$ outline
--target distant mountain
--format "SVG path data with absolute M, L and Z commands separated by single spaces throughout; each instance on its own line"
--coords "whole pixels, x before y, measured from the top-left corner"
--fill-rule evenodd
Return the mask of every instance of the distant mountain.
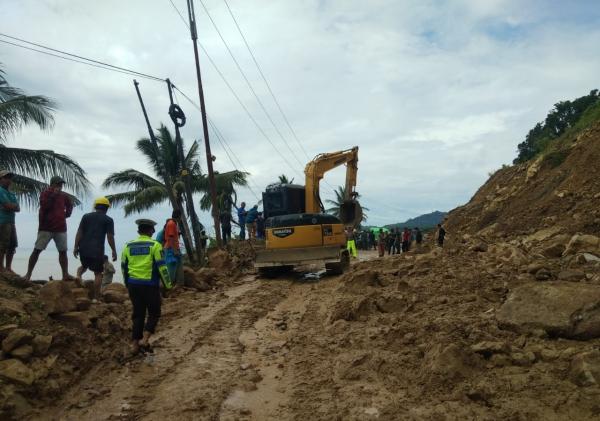
M 447 212 L 436 211 L 406 220 L 405 222 L 387 225 L 384 227 L 390 229 L 398 227 L 399 228 L 409 227 L 410 228 L 418 227 L 421 229 L 426 229 L 434 227 L 439 223 L 443 221 L 447 214 Z

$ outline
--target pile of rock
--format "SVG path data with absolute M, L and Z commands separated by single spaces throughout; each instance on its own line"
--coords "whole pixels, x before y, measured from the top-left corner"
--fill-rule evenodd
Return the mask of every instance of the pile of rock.
M 5 325 L 0 330 L 0 337 L 2 337 L 2 361 L 0 361 L 0 377 L 11 382 L 28 386 L 32 384 L 35 379 L 34 371 L 29 368 L 25 363 L 31 360 L 32 357 L 43 357 L 47 355 L 53 340 L 52 335 L 35 335 L 29 330 L 17 328 L 17 325 Z

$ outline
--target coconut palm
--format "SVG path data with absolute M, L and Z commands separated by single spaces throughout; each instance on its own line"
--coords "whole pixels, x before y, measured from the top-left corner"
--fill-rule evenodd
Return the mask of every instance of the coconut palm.
M 39 195 L 48 185 L 39 179 L 48 180 L 54 175 L 58 175 L 65 179 L 67 187 L 77 195 L 86 193 L 90 187 L 84 170 L 75 161 L 68 157 L 50 150 L 35 150 L 4 146 L 10 137 L 16 134 L 25 126 L 31 124 L 37 125 L 41 130 L 50 130 L 54 125 L 53 113 L 56 109 L 56 104 L 49 98 L 42 96 L 27 96 L 22 90 L 10 85 L 5 78 L 3 71 L 0 67 L 0 167 L 15 173 L 14 184 L 15 191 L 26 205 L 34 206 L 38 205 Z
M 184 183 L 181 176 L 182 169 L 187 169 L 191 178 L 192 192 L 204 194 L 201 201 L 209 203 L 208 207 L 202 209 L 210 209 L 210 204 L 208 177 L 202 173 L 198 159 L 199 151 L 199 145 L 195 140 L 185 155 L 183 164 L 178 157 L 175 139 L 166 126 L 162 125 L 157 131 L 158 151 L 154 146 L 150 138 L 143 138 L 137 141 L 137 148 L 145 157 L 156 175 L 152 176 L 135 169 L 128 169 L 109 175 L 103 183 L 103 188 L 124 187 L 126 191 L 106 196 L 116 205 L 124 205 L 125 216 L 144 211 L 169 201 L 169 193 L 166 186 L 166 177 L 168 173 L 172 186 L 174 196 L 178 203 L 179 207 L 183 209 L 184 191 Z M 246 185 L 246 174 L 238 171 L 233 171 L 225 173 L 215 173 L 215 179 L 218 193 L 231 194 L 235 191 L 232 185 Z
M 285 174 L 281 174 L 283 175 L 278 176 L 278 182 L 282 184 L 291 184 L 294 182 L 294 178 L 293 178 L 290 180 Z
M 344 203 L 346 196 L 346 191 L 345 186 L 338 186 L 334 191 L 335 196 L 336 196 L 334 200 L 328 199 L 324 200 L 328 204 L 332 206 L 324 211 L 339 218 L 340 216 L 340 206 Z M 367 216 L 365 212 L 370 209 L 361 206 L 363 213 L 362 220 L 363 222 L 367 220 Z M 356 193 L 355 199 L 360 199 L 360 194 Z
M 217 203 L 220 210 L 231 209 L 231 204 L 236 203 L 237 199 L 237 193 L 235 188 L 245 186 L 247 185 L 247 173 L 235 170 L 223 173 L 215 172 L 215 181 L 217 196 Z M 205 178 L 196 180 L 198 189 L 206 192 L 202 197 L 200 201 L 200 206 L 202 210 L 211 210 L 211 200 L 209 192 L 208 178 L 204 177 Z

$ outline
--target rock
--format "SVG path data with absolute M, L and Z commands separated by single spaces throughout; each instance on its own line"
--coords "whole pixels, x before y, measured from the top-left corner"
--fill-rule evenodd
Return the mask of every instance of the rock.
M 33 351 L 36 356 L 44 356 L 47 354 L 50 347 L 52 343 L 53 337 L 50 335 L 36 335 L 32 341 Z
M 488 244 L 482 241 L 480 241 L 470 247 L 470 250 L 476 252 L 487 252 L 488 250 Z
M 563 254 L 565 256 L 569 255 L 573 255 L 579 253 L 596 253 L 600 251 L 600 238 L 596 236 L 590 235 L 579 235 L 577 234 L 572 237 L 567 246 Z
M 467 377 L 476 366 L 476 362 L 471 353 L 456 344 L 452 344 L 445 346 L 442 344 L 437 344 L 426 353 L 424 363 L 424 369 L 430 381 L 441 379 L 455 381 Z
M 128 290 L 127 288 L 124 284 L 116 282 L 114 282 L 104 287 L 103 292 L 113 291 L 117 293 L 128 295 Z
M 76 287 L 72 288 L 71 287 L 71 292 L 75 299 L 81 298 L 90 299 L 89 295 L 89 291 L 85 288 Z
M 75 310 L 77 305 L 68 283 L 63 281 L 50 281 L 41 288 L 39 293 L 39 297 L 46 309 L 47 313 L 51 315 L 65 313 Z
M 580 386 L 587 386 L 598 385 L 600 382 L 600 350 L 593 350 L 593 351 L 581 353 L 574 356 L 570 364 L 569 377 L 572 382 Z
M 584 259 L 587 263 L 596 263 L 600 262 L 600 257 L 590 253 L 583 253 L 583 255 L 582 255 Z
M 2 342 L 2 350 L 6 353 L 10 353 L 14 349 L 22 345 L 27 344 L 33 339 L 33 335 L 29 330 L 21 329 L 13 329 L 9 334 Z
M 33 347 L 30 345 L 21 345 L 10 352 L 11 356 L 12 356 L 19 359 L 24 361 L 28 361 L 31 357 L 33 353 Z
M 200 291 L 205 291 L 210 290 L 212 286 L 216 284 L 218 275 L 216 269 L 212 268 L 202 268 L 198 271 L 194 271 L 189 268 L 184 267 L 184 281 L 185 285 L 189 287 L 194 288 Z
M 83 329 L 87 328 L 91 326 L 91 321 L 87 314 L 82 312 L 70 312 L 62 314 L 56 316 L 56 319 L 64 323 L 72 326 L 78 328 Z
M 547 269 L 544 265 L 543 263 L 536 262 L 528 265 L 526 268 L 527 273 L 534 274 L 540 270 L 543 269 Z
M 510 355 L 512 362 L 517 365 L 524 366 L 528 366 L 532 365 L 535 361 L 536 357 L 534 353 L 530 351 L 527 351 L 523 352 L 515 352 Z
M 9 317 L 20 316 L 27 314 L 23 304 L 21 302 L 0 297 L 0 314 L 3 314 Z
M 220 270 L 229 270 L 232 266 L 231 257 L 227 251 L 223 250 L 218 250 L 210 254 L 209 258 L 209 262 L 208 266 L 215 269 Z
M 588 284 L 579 284 L 568 282 L 559 281 L 548 283 L 529 283 L 516 288 L 511 292 L 504 303 L 496 312 L 496 318 L 500 327 L 526 333 L 538 330 L 544 331 L 551 336 L 585 339 L 600 337 L 600 286 Z
M 535 279 L 539 281 L 543 281 L 548 280 L 552 277 L 552 275 L 551 271 L 545 268 L 541 268 L 543 269 L 539 269 L 535 274 Z
M 18 328 L 18 325 L 16 324 L 6 324 L 8 325 L 4 325 L 0 326 L 0 338 L 2 338 L 2 339 L 8 336 L 9 333 Z
M 34 379 L 34 372 L 30 369 L 19 360 L 17 359 L 7 359 L 9 360 L 0 361 L 0 377 L 1 377 L 10 381 L 24 385 L 29 386 L 33 383 Z
M 509 346 L 506 342 L 492 341 L 483 341 L 471 346 L 471 350 L 476 353 L 481 354 L 486 358 L 490 358 L 493 354 L 500 354 L 507 353 L 511 350 Z
M 92 302 L 88 297 L 87 299 L 87 294 L 86 292 L 86 297 L 80 297 L 76 298 L 76 310 L 79 311 L 83 311 L 88 310 L 91 306 Z
M 557 277 L 559 280 L 566 281 L 574 282 L 579 281 L 584 278 L 585 278 L 585 274 L 584 272 L 579 270 L 567 269 L 568 270 L 563 270 L 558 273 Z
M 553 243 L 547 246 L 542 250 L 542 254 L 546 257 L 551 258 L 558 258 L 562 256 L 566 248 L 565 244 L 561 242 L 553 242 Z
M 119 304 L 123 303 L 129 299 L 128 294 L 124 294 L 116 291 L 111 290 L 107 290 L 102 293 L 102 295 L 103 301 L 107 303 L 115 303 Z

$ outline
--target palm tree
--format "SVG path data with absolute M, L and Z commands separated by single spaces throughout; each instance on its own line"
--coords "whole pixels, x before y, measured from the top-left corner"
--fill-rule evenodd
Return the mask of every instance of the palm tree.
M 324 211 L 339 218 L 340 216 L 340 206 L 344 203 L 346 196 L 346 191 L 345 186 L 339 186 L 334 191 L 336 197 L 335 200 L 327 199 L 324 201 L 328 204 L 332 206 Z M 367 216 L 365 212 L 370 209 L 361 206 L 363 212 L 362 221 L 363 222 L 367 220 Z M 360 194 L 356 193 L 355 199 L 357 200 L 361 198 Z
M 231 205 L 237 201 L 237 193 L 235 189 L 236 186 L 240 187 L 247 185 L 247 177 L 248 173 L 235 170 L 223 173 L 215 172 L 215 180 L 217 196 L 217 203 L 220 210 L 226 210 L 231 209 Z M 196 180 L 197 185 L 197 189 L 206 192 L 202 197 L 200 201 L 200 206 L 202 210 L 211 210 L 211 202 L 207 177 L 204 177 Z
M 43 130 L 48 130 L 52 128 L 54 123 L 53 113 L 57 108 L 55 103 L 49 98 L 42 96 L 27 96 L 22 90 L 9 85 L 4 76 L 4 72 L 0 67 L 0 167 L 15 173 L 14 184 L 15 191 L 26 205 L 33 206 L 38 205 L 39 195 L 48 185 L 39 179 L 49 180 L 53 175 L 58 175 L 65 179 L 67 187 L 77 195 L 85 194 L 89 189 L 90 184 L 83 169 L 72 159 L 64 155 L 56 153 L 51 150 L 35 150 L 4 146 L 10 136 L 19 132 L 23 126 L 33 123 Z M 78 200 L 73 197 L 74 201 L 78 204 Z
M 282 184 L 291 184 L 294 182 L 294 178 L 291 179 L 291 180 L 284 174 L 283 174 L 278 177 L 278 182 Z

